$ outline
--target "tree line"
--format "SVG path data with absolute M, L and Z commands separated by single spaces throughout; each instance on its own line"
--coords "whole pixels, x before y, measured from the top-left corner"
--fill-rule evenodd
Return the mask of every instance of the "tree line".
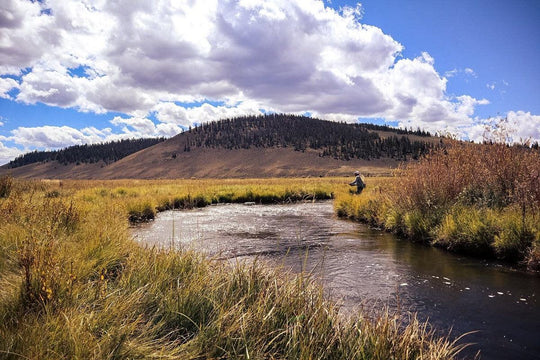
M 205 123 L 194 128 L 190 128 L 186 134 L 186 139 L 184 151 L 190 151 L 194 148 L 204 147 L 209 148 L 244 149 L 255 148 L 290 147 L 297 151 L 305 151 L 309 149 L 317 150 L 320 156 L 329 156 L 339 160 L 391 158 L 398 160 L 416 159 L 430 151 L 434 147 L 433 142 L 412 140 L 408 135 L 414 135 L 426 137 L 431 135 L 419 129 L 414 131 L 369 124 L 352 124 L 321 120 L 304 116 L 281 114 L 269 114 L 271 115 L 247 116 Z M 376 131 L 394 132 L 395 136 L 381 137 Z
M 53 161 L 57 161 L 65 165 L 72 163 L 96 163 L 102 161 L 108 164 L 119 160 L 131 154 L 158 143 L 164 141 L 164 138 L 141 138 L 139 139 L 127 139 L 96 144 L 88 144 L 71 146 L 60 150 L 44 151 L 35 151 L 21 155 L 7 164 L 7 168 L 14 168 L 33 163 Z
M 316 150 L 322 158 L 328 156 L 339 160 L 391 158 L 398 160 L 417 159 L 434 148 L 433 142 L 412 140 L 409 135 L 414 135 L 428 138 L 431 134 L 420 129 L 397 129 L 386 126 L 370 124 L 352 124 L 322 120 L 305 116 L 284 114 L 270 114 L 255 116 L 246 116 L 205 123 L 188 130 L 180 135 L 186 137 L 183 151 L 188 152 L 197 147 L 237 149 L 283 147 L 290 147 L 297 151 Z M 14 168 L 33 163 L 55 161 L 65 165 L 72 163 L 96 163 L 102 161 L 107 164 L 117 161 L 131 154 L 166 140 L 162 138 L 142 138 L 140 139 L 130 139 L 94 144 L 77 145 L 58 150 L 46 151 L 35 151 L 19 156 L 7 164 L 7 168 Z M 396 134 L 388 137 L 381 137 L 378 132 L 388 132 Z

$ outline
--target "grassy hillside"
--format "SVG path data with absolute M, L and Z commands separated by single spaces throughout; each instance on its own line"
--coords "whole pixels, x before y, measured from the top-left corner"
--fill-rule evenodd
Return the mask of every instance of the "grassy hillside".
M 55 161 L 63 165 L 87 163 L 90 164 L 101 162 L 108 164 L 119 160 L 131 154 L 158 143 L 164 141 L 164 138 L 144 138 L 142 139 L 131 139 L 95 144 L 76 145 L 59 150 L 51 151 L 35 151 L 20 156 L 8 163 L 5 167 L 11 169 L 30 164 Z
M 359 168 L 365 173 L 387 175 L 402 161 L 416 159 L 438 145 L 441 140 L 421 131 L 407 131 L 366 124 L 346 124 L 290 115 L 267 115 L 268 116 L 234 118 L 208 123 L 189 130 L 174 137 L 121 158 L 113 157 L 119 152 L 117 143 L 108 144 L 106 148 L 92 145 L 75 147 L 48 154 L 36 152 L 23 156 L 11 165 L 12 169 L 0 169 L 2 173 L 24 178 L 95 179 L 138 178 L 146 179 L 161 178 L 225 178 L 323 176 L 340 176 L 349 175 Z
M 387 127 L 364 124 L 348 124 L 321 120 L 308 117 L 282 114 L 242 117 L 207 123 L 190 130 L 185 134 L 186 140 L 183 151 L 189 151 L 193 148 L 205 147 L 210 148 L 239 149 L 262 148 L 291 148 L 296 151 L 315 150 L 320 157 L 330 157 L 341 160 L 362 159 L 366 160 L 384 158 L 388 158 L 406 161 L 410 158 L 417 159 L 422 155 L 427 153 L 433 147 L 433 143 L 427 140 L 430 134 L 420 131 L 409 131 L 393 129 Z M 393 132 L 392 136 L 380 137 L 379 132 Z M 416 135 L 413 140 L 407 135 Z

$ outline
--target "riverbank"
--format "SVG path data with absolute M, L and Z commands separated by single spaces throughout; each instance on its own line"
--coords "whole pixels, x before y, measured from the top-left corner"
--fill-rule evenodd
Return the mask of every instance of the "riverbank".
M 540 157 L 538 153 L 526 149 L 494 144 L 481 146 L 471 145 L 458 145 L 440 150 L 421 160 L 402 169 L 392 178 L 368 181 L 368 186 L 360 196 L 342 189 L 335 194 L 335 211 L 338 216 L 364 222 L 411 240 L 443 248 L 452 252 L 488 259 L 497 259 L 535 271 L 540 270 Z
M 399 320 L 401 315 L 360 313 L 348 320 L 339 317 L 337 305 L 324 298 L 322 289 L 305 274 L 292 275 L 257 264 L 232 266 L 210 260 L 195 252 L 151 249 L 138 246 L 128 235 L 129 219 L 136 221 L 152 218 L 159 209 L 195 206 L 234 199 L 238 201 L 289 201 L 332 196 L 333 189 L 344 179 L 279 179 L 261 180 L 204 181 L 154 182 L 135 181 L 101 182 L 11 182 L 0 199 L 0 282 L 0 355 L 7 359 L 24 357 L 46 359 L 71 358 L 248 358 L 455 359 L 461 347 L 445 338 L 440 338 L 413 317 L 405 324 Z
M 537 325 L 540 321 L 540 303 L 536 295 L 540 293 L 540 279 L 537 275 L 502 266 L 499 261 L 491 261 L 456 255 L 438 248 L 399 239 L 391 233 L 380 231 L 359 222 L 336 218 L 332 200 L 268 205 L 225 204 L 195 209 L 159 213 L 154 221 L 131 227 L 133 238 L 141 244 L 153 247 L 190 249 L 203 252 L 210 257 L 234 264 L 238 261 L 257 261 L 295 273 L 306 272 L 322 285 L 325 293 L 340 303 L 340 314 L 352 314 L 358 306 L 371 311 L 387 307 L 392 312 L 415 312 L 421 321 L 427 321 L 442 334 L 468 334 L 462 341 L 472 344 L 459 355 L 470 360 L 480 350 L 483 359 L 502 360 L 511 358 L 534 359 L 540 352 L 540 345 L 537 340 Z

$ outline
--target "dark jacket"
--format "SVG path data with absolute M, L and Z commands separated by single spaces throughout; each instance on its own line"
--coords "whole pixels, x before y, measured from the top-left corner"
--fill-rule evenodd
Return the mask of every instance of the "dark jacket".
M 357 175 L 354 181 L 348 185 L 355 186 L 355 185 L 357 186 L 357 190 L 358 192 L 362 191 L 365 186 L 365 184 L 362 180 L 360 175 Z

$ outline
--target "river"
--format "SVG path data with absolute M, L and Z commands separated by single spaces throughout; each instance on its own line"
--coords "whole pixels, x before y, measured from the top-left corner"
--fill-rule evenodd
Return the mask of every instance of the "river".
M 482 359 L 540 359 L 540 277 L 508 268 L 499 264 L 453 255 L 440 250 L 400 240 L 391 234 L 371 229 L 363 224 L 337 219 L 334 214 L 331 202 L 311 202 L 286 205 L 259 205 L 229 204 L 184 211 L 170 211 L 158 214 L 156 221 L 133 228 L 134 237 L 144 244 L 178 248 L 193 248 L 223 259 L 249 259 L 257 257 L 294 271 L 312 271 L 315 277 L 321 281 L 327 293 L 342 304 L 344 309 L 349 311 L 356 306 L 379 306 L 384 303 L 392 308 L 417 312 L 420 319 L 427 320 L 439 331 L 455 335 L 477 331 L 465 337 L 464 342 L 473 343 L 463 354 L 469 358 L 480 349 Z

